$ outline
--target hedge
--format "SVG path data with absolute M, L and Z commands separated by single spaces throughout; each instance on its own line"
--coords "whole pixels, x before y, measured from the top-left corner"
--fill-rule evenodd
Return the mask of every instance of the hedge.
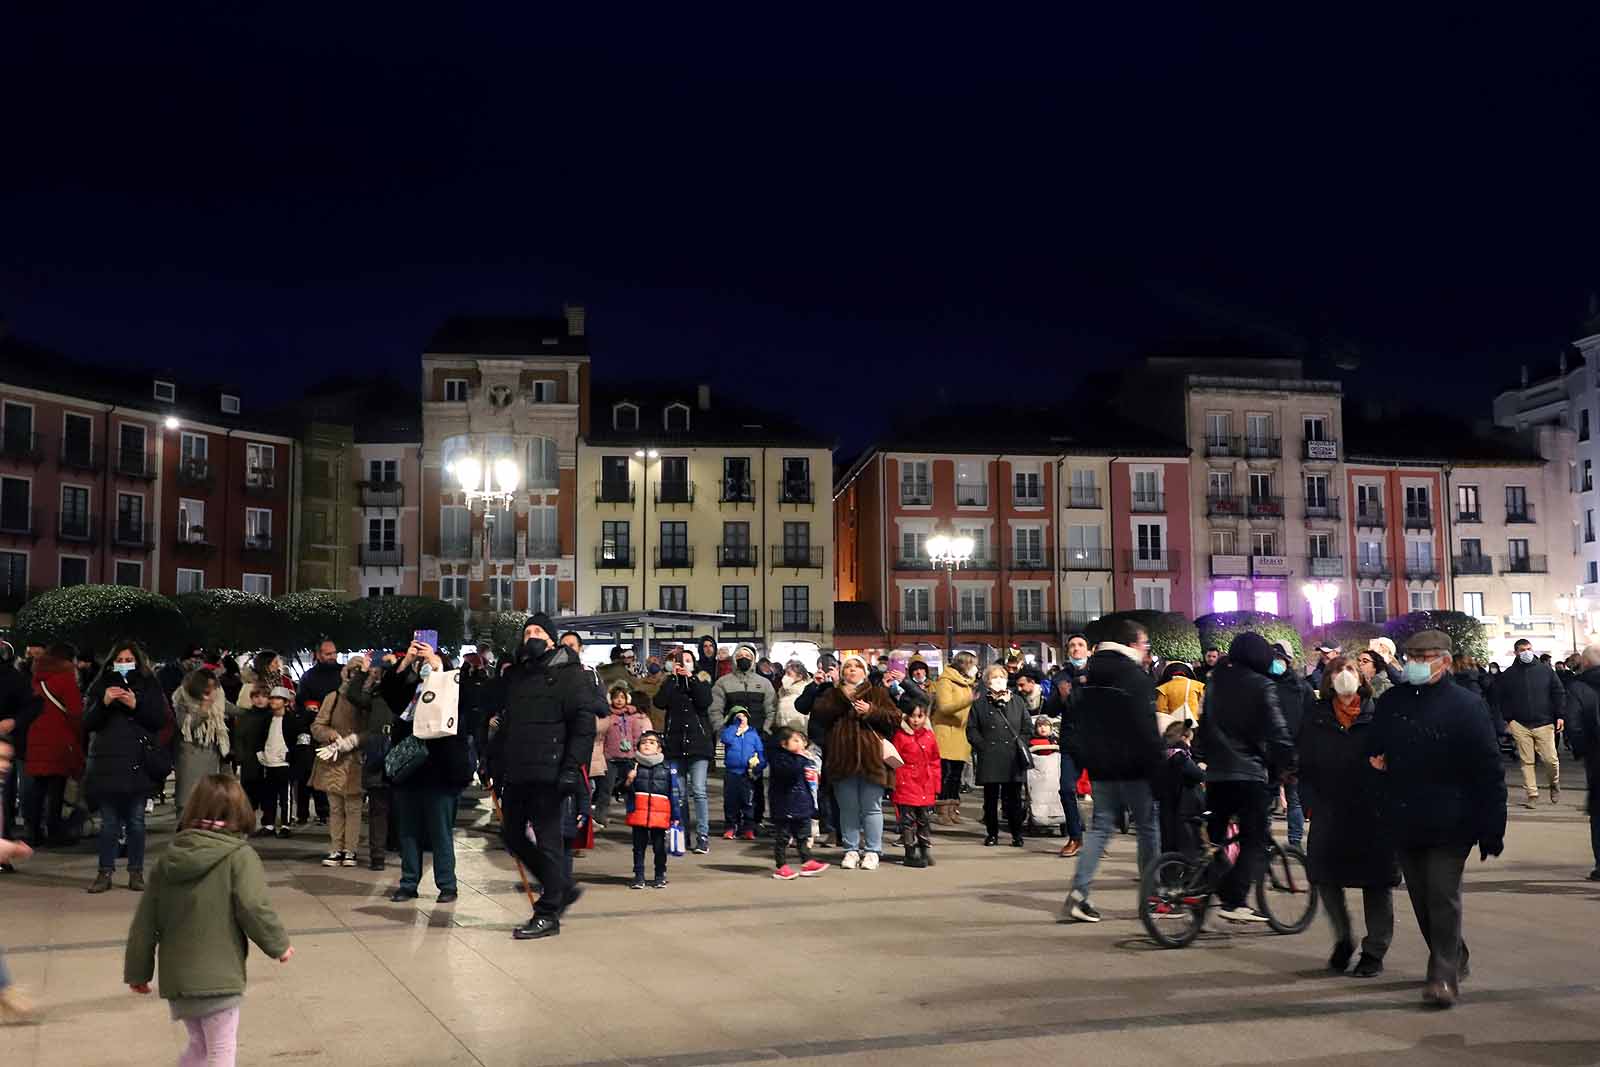
M 1088 623 L 1085 629 L 1085 637 L 1092 646 L 1108 638 L 1112 624 L 1123 620 L 1135 622 L 1144 628 L 1150 637 L 1152 654 L 1169 661 L 1197 662 L 1201 655 L 1200 638 L 1193 623 L 1180 613 L 1168 613 L 1145 610 L 1132 610 L 1108 614 Z
M 1371 640 L 1384 635 L 1383 627 L 1377 624 L 1354 620 L 1344 620 L 1309 630 L 1303 636 L 1303 648 L 1315 648 L 1326 643 L 1337 647 L 1345 654 L 1355 654 L 1368 648 Z
M 440 599 L 417 596 L 382 596 L 355 600 L 350 606 L 359 637 L 350 647 L 396 650 L 405 649 L 416 630 L 437 630 L 439 637 L 439 646 L 446 649 L 456 649 L 463 643 L 464 625 L 461 611 Z
M 17 613 L 14 629 L 21 640 L 27 643 L 67 642 L 82 650 L 104 655 L 113 643 L 125 639 L 137 640 L 152 657 L 160 659 L 178 654 L 188 635 L 189 625 L 174 603 L 164 596 L 135 587 L 116 585 L 80 585 L 49 590 L 28 601 Z
M 251 650 L 284 646 L 288 630 L 287 618 L 278 603 L 264 596 L 232 589 L 217 588 L 178 596 L 173 603 L 186 620 L 188 643 L 229 650 Z
M 341 599 L 331 592 L 303 591 L 280 596 L 275 602 L 283 616 L 284 629 L 280 637 L 278 650 L 287 655 L 312 648 L 323 639 L 333 640 L 340 648 L 369 647 L 363 640 L 363 628 L 352 602 Z
M 1295 662 L 1301 659 L 1302 641 L 1299 632 L 1291 621 L 1273 614 L 1253 611 L 1239 611 L 1205 615 L 1194 621 L 1204 648 L 1216 648 L 1225 653 L 1235 636 L 1247 632 L 1259 633 L 1271 644 L 1281 640 L 1289 643 Z
M 1390 619 L 1384 626 L 1385 634 L 1395 642 L 1397 650 L 1403 650 L 1405 640 L 1414 634 L 1429 629 L 1441 630 L 1451 637 L 1456 657 L 1466 655 L 1483 662 L 1491 658 L 1485 628 L 1474 616 L 1451 610 L 1415 611 Z
M 514 653 L 522 644 L 522 636 L 528 616 L 527 612 L 503 611 L 495 615 L 490 631 L 490 639 L 494 650 L 501 655 Z

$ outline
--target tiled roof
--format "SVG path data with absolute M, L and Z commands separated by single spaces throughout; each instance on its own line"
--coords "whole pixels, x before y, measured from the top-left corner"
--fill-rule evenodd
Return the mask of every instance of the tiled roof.
M 586 336 L 569 336 L 566 319 L 559 317 L 458 315 L 450 318 L 434 332 L 425 349 L 428 354 L 458 354 L 494 357 L 537 357 L 543 355 L 588 355 Z

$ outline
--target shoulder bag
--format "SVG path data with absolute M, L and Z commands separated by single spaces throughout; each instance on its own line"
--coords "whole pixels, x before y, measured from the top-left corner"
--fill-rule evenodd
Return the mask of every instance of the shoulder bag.
M 1000 720 L 1013 741 L 1019 761 L 1025 770 L 1033 770 L 1035 766 L 1035 760 L 1028 746 L 1023 742 L 1009 722 L 1008 715 L 1010 700 L 1005 705 L 996 707 L 996 711 Z M 1021 699 L 1015 697 L 1011 699 Z
M 384 758 L 384 767 L 385 775 L 390 782 L 396 784 L 402 783 L 414 774 L 427 759 L 428 753 L 426 746 L 413 735 L 408 735 L 390 748 Z
M 40 689 L 46 699 L 61 715 L 73 737 L 67 744 L 67 758 L 76 772 L 68 776 L 74 778 L 80 778 L 84 771 L 84 760 L 78 734 L 63 704 L 41 679 Z

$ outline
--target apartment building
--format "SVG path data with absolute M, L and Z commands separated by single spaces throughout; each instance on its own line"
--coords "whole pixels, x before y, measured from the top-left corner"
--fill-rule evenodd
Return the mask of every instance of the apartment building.
M 1354 610 L 1350 617 L 1378 624 L 1410 611 L 1449 607 L 1444 475 L 1441 462 L 1422 459 L 1403 459 L 1374 453 L 1357 445 L 1346 465 L 1344 490 L 1352 505 L 1345 532 L 1353 549 Z
M 452 317 L 433 335 L 421 360 L 422 440 L 416 495 L 419 508 L 419 592 L 457 604 L 466 613 L 470 634 L 484 631 L 499 610 L 569 612 L 575 603 L 576 469 L 579 436 L 587 425 L 590 362 L 584 308 L 568 305 L 561 317 Z M 469 467 L 492 472 L 503 460 L 511 463 L 517 476 L 508 503 L 469 499 L 458 478 Z M 396 520 L 396 549 L 401 548 L 403 508 Z M 377 507 L 369 485 L 365 507 Z M 362 476 L 370 483 L 371 475 L 371 455 Z
M 1164 457 L 1153 453 L 1135 458 L 1120 456 L 1110 462 L 1112 533 L 1114 543 L 1125 537 L 1128 548 L 1112 561 L 1116 564 L 1114 598 L 1117 610 L 1185 611 L 1195 600 L 1194 557 L 1186 552 L 1193 541 L 1191 508 L 1186 497 L 1191 471 L 1188 458 Z
M 665 610 L 727 613 L 733 620 L 719 629 L 725 639 L 753 641 L 773 656 L 833 647 L 835 535 L 827 492 L 833 477 L 830 443 L 814 431 L 744 405 L 717 406 L 709 386 L 686 389 L 675 384 L 638 384 L 598 391 L 578 458 L 576 604 L 580 614 Z M 663 638 L 691 636 L 656 629 Z
M 6 334 L 0 337 L 0 602 L 12 612 L 35 590 L 87 583 L 125 584 L 173 595 L 221 586 L 274 595 L 288 582 L 296 444 L 275 421 L 251 416 L 237 391 L 194 384 L 175 375 L 151 375 L 83 364 Z
M 302 405 L 309 420 L 301 431 L 301 476 L 299 481 L 298 524 L 293 555 L 296 574 L 296 589 L 338 593 L 346 592 L 346 579 L 356 554 L 349 524 L 343 520 L 353 506 L 354 486 L 350 471 L 354 456 L 354 426 L 341 421 L 321 421 L 321 405 L 309 403 Z
M 368 421 L 357 427 L 353 443 L 357 481 L 354 495 L 352 540 L 356 548 L 350 591 L 354 596 L 417 595 L 420 589 L 422 504 L 420 499 L 423 444 L 420 417 L 397 416 L 380 421 Z

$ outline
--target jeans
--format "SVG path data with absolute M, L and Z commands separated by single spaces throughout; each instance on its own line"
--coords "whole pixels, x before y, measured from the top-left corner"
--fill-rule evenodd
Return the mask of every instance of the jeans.
M 63 837 L 65 832 L 62 815 L 65 787 L 67 779 L 63 776 L 44 776 L 30 779 L 23 796 L 23 822 L 32 841 L 54 843 Z
M 865 831 L 865 851 L 881 854 L 884 822 L 882 808 L 885 791 L 883 787 L 861 776 L 854 776 L 835 783 L 834 790 L 838 805 L 841 834 L 845 851 L 862 851 L 862 838 Z
M 179 1057 L 179 1067 L 205 1067 L 209 1065 L 234 1065 L 236 1057 L 240 1007 L 236 1006 L 198 1018 L 183 1020 L 190 1042 Z
M 671 765 L 676 768 L 691 801 L 694 820 L 693 831 L 697 838 L 709 837 L 709 811 L 707 787 L 709 759 L 672 760 Z
M 422 845 L 425 840 L 431 850 L 435 885 L 441 893 L 457 890 L 453 834 L 457 795 L 454 790 L 436 787 L 399 788 L 392 790 L 392 807 L 399 834 L 401 861 L 400 889 L 416 891 L 420 882 Z
M 666 830 L 641 827 L 632 827 L 633 866 L 635 879 L 644 879 L 644 867 L 646 848 L 652 848 L 654 855 L 654 874 L 656 879 L 664 879 L 666 870 L 668 853 L 666 839 Z
M 145 802 L 147 793 L 118 793 L 99 796 L 98 807 L 101 823 L 98 839 L 99 869 L 107 871 L 115 870 L 119 835 L 126 828 L 127 850 L 127 870 L 142 872 L 144 865 L 145 843 Z
M 1076 789 L 1079 772 L 1071 756 L 1063 749 L 1060 753 L 1060 798 L 1063 809 L 1068 840 L 1082 843 L 1084 835 L 1084 828 L 1078 802 Z
M 1298 783 L 1286 783 L 1284 787 L 1286 810 L 1288 845 L 1299 849 L 1303 846 L 1305 827 L 1305 818 Z
M 754 784 L 750 775 L 729 771 L 724 778 L 724 811 L 726 828 L 737 833 L 754 830 Z
M 1362 954 L 1382 962 L 1393 939 L 1394 927 L 1393 896 L 1389 887 L 1367 887 L 1361 889 L 1366 927 L 1366 934 L 1361 943 Z M 1336 943 L 1351 945 L 1354 941 L 1352 927 L 1344 887 L 1324 884 L 1318 886 L 1319 895 L 1334 931 Z
M 1219 885 L 1218 898 L 1224 908 L 1245 907 L 1248 893 L 1265 869 L 1269 829 L 1271 794 L 1265 783 L 1244 781 L 1224 781 L 1207 783 L 1207 796 L 1211 809 L 1208 832 L 1213 843 L 1220 843 L 1227 837 L 1229 820 L 1236 820 L 1239 828 L 1239 858 Z
M 1137 830 L 1137 860 L 1141 873 L 1158 853 L 1159 839 L 1151 788 L 1148 782 L 1143 780 L 1099 781 L 1094 784 L 1091 821 L 1073 878 L 1072 890 L 1086 898 L 1112 834 L 1115 818 L 1125 810 L 1131 810 Z
M 1453 990 L 1458 985 L 1460 967 L 1466 963 L 1469 953 L 1462 934 L 1462 882 L 1464 867 L 1471 850 L 1471 846 L 1443 846 L 1434 848 L 1399 850 L 1399 858 L 1407 889 L 1420 930 L 1429 949 L 1427 981 L 1445 981 Z
M 1524 788 L 1527 796 L 1535 799 L 1539 796 L 1535 768 L 1535 756 L 1546 764 L 1550 787 L 1554 790 L 1559 788 L 1560 778 L 1559 759 L 1556 746 L 1554 723 L 1530 729 L 1513 720 L 1508 726 L 1521 765 Z
M 567 874 L 567 860 L 561 834 L 561 794 L 555 784 L 522 784 L 504 786 L 502 798 L 502 839 L 508 849 L 541 885 L 541 895 L 535 906 L 535 915 L 555 919 L 569 902 L 571 882 Z M 526 831 L 531 823 L 535 840 L 530 842 Z

